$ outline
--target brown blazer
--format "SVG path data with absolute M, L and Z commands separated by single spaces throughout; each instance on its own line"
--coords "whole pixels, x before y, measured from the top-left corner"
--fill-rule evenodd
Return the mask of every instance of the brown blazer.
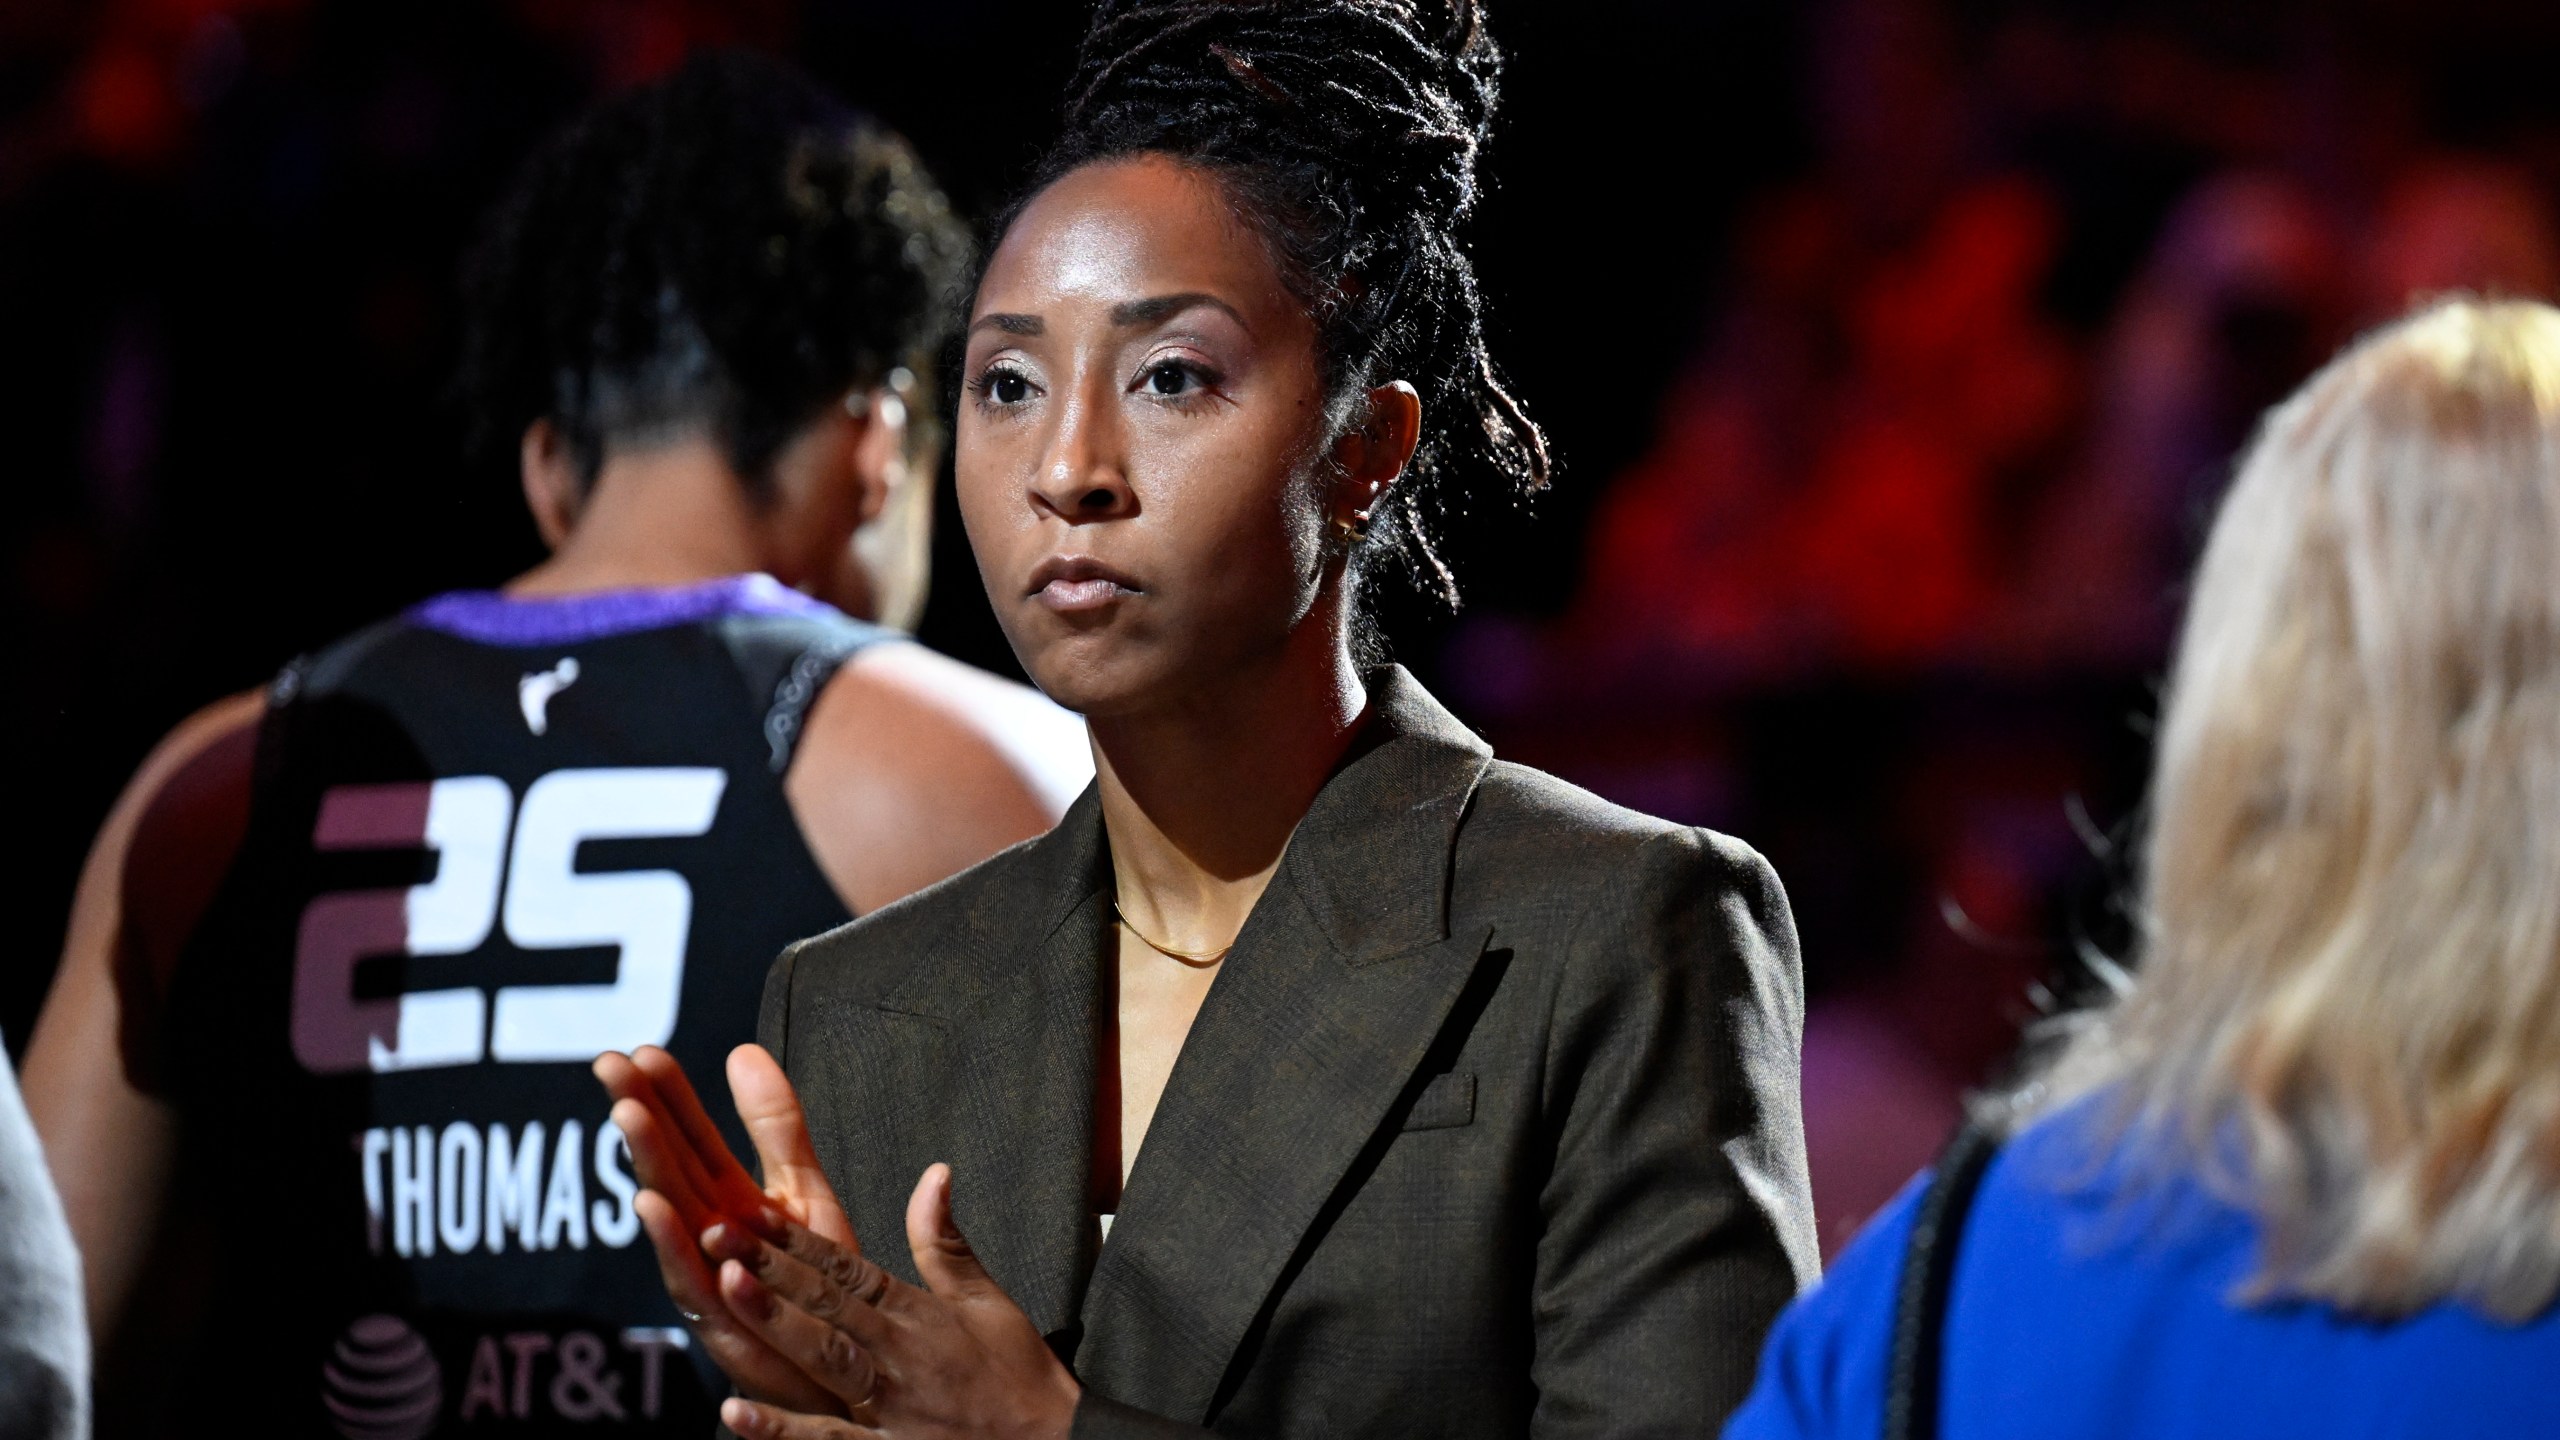
M 1745 1394 L 1765 1329 L 1817 1265 L 1798 1098 L 1801 984 L 1791 918 L 1774 872 L 1744 844 L 1620 809 L 1539 772 L 1500 762 L 1399 667 L 1371 673 L 1372 721 L 1318 796 L 1196 1018 L 1102 1246 L 1087 1206 L 1100 977 L 1114 893 L 1099 804 L 1089 791 L 1051 833 L 782 955 L 769 978 L 759 1034 L 800 1088 L 820 1157 L 874 1258 L 910 1279 L 903 1206 L 919 1172 L 937 1159 L 954 1164 L 956 1218 L 981 1257 L 1086 1385 L 1077 1436 L 1343 1436 L 1712 1436 Z

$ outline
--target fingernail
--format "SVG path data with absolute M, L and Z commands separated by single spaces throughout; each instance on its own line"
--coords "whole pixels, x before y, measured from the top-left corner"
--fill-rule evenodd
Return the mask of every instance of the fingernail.
M 751 1223 L 763 1238 L 779 1246 L 787 1241 L 789 1233 L 789 1217 L 775 1207 L 769 1205 L 758 1209 Z
M 706 1252 L 718 1258 L 743 1262 L 753 1258 L 758 1252 L 758 1243 L 735 1227 L 724 1221 L 711 1226 L 702 1233 L 701 1244 Z
M 720 1281 L 724 1297 L 732 1309 L 748 1311 L 752 1318 L 769 1320 L 776 1312 L 777 1303 L 772 1293 L 756 1281 L 755 1277 L 739 1262 L 731 1260 L 721 1266 Z
M 720 1410 L 722 1422 L 741 1437 L 760 1434 L 760 1415 L 743 1400 L 733 1397 L 723 1401 Z
M 940 1216 L 940 1227 L 946 1239 L 958 1240 L 962 1238 L 954 1213 L 955 1197 L 954 1173 L 946 1166 L 943 1186 L 945 1193 Z

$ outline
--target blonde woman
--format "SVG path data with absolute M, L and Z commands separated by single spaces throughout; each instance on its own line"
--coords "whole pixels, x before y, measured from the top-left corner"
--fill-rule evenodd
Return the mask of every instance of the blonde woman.
M 1728 1440 L 1787 1436 L 2560 1435 L 2560 849 L 2560 312 L 2539 304 L 2449 301 L 2362 340 L 2270 415 L 2223 508 L 2202 564 L 2164 718 L 2141 901 L 2147 926 L 2138 973 L 2009 1104 L 2006 1146 L 1959 1145 L 1941 1183 L 1907 1192 L 1782 1321 Z

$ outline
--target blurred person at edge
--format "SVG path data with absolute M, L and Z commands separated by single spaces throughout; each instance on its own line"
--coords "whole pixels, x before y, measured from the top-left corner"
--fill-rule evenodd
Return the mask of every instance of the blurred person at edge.
M 87 1295 L 104 1362 L 102 1428 L 194 1425 L 202 1414 L 118 1415 L 165 1397 L 224 1395 L 283 1434 L 419 1435 L 441 1423 L 577 1424 L 608 1433 L 708 1433 L 712 1403 L 633 1217 L 628 1156 L 585 1069 L 597 1051 L 660 1043 L 706 1068 L 750 1035 L 770 955 L 1045 830 L 1091 773 L 1080 724 L 1032 692 L 934 655 L 897 634 L 920 609 L 937 445 L 925 380 L 967 240 L 906 143 L 771 61 L 712 54 L 601 106 L 531 160 L 469 266 L 463 388 L 487 448 L 512 453 L 550 558 L 498 591 L 443 594 L 293 665 L 267 690 L 219 702 L 181 725 L 145 763 L 97 838 L 26 1070 L 27 1093 L 87 1259 Z M 276 1218 L 291 1214 L 293 1264 L 273 1263 Z M 148 1386 L 120 1379 L 119 1360 L 153 1369 Z
M 2359 342 L 2268 417 L 2208 540 L 2167 703 L 2144 861 L 2142 964 L 2111 1003 L 2067 1026 L 2054 1053 L 1976 1122 L 2012 1136 L 1987 1166 L 1953 1254 L 1931 1431 L 1949 1436 L 2462 1436 L 2560 1433 L 2560 1144 L 2560 671 L 2560 312 L 2538 303 L 2449 301 Z M 1782 1320 L 1728 1440 L 1880 1434 L 1900 1280 L 1922 1190 L 1915 1183 Z
M 12 1440 L 80 1440 L 90 1432 L 87 1381 L 89 1345 L 83 1314 L 78 1253 L 11 1068 L 0 1055 L 0 1436 Z

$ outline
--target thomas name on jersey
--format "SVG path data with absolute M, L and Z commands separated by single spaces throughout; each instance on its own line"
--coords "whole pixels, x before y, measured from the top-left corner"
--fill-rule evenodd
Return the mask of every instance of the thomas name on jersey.
M 372 1251 L 411 1258 L 489 1253 L 630 1246 L 642 1228 L 632 1204 L 639 1188 L 628 1168 L 628 1151 L 619 1128 L 606 1119 L 592 1125 L 572 1117 L 551 1128 L 535 1120 L 515 1130 L 503 1122 L 482 1126 L 461 1119 L 446 1124 L 367 1128 L 355 1138 Z

